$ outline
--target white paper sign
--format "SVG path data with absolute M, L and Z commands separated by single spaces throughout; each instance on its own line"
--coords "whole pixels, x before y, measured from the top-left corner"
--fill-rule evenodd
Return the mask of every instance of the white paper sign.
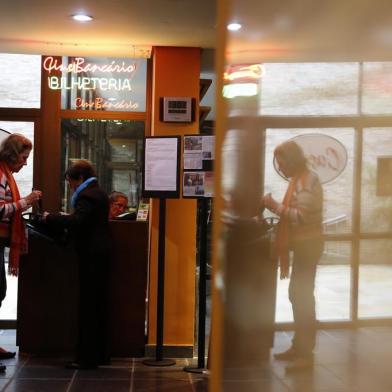
M 145 168 L 144 187 L 145 191 L 177 191 L 177 165 L 178 159 L 177 155 L 178 151 L 178 138 L 147 138 L 145 146 Z

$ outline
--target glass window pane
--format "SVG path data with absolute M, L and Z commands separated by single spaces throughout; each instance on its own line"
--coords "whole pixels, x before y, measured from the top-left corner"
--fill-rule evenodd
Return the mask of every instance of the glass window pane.
M 380 232 L 392 230 L 392 192 L 389 196 L 385 195 L 379 196 L 377 192 L 377 170 L 379 158 L 392 157 L 392 128 L 370 128 L 364 129 L 363 138 L 363 156 L 362 160 L 363 164 L 362 174 L 361 217 L 361 232 Z M 392 178 L 392 167 L 388 171 L 379 178 L 386 192 Z
M 146 95 L 147 63 L 146 59 L 95 57 L 62 57 L 62 65 L 58 64 L 56 59 L 52 57 L 47 57 L 42 65 L 49 71 L 48 85 L 50 89 L 62 90 L 62 109 L 98 110 L 109 111 L 146 112 Z M 61 76 L 52 74 L 55 69 L 61 69 Z
M 380 239 L 376 240 L 362 240 L 360 244 L 359 290 L 358 305 L 358 314 L 359 318 L 387 317 L 392 317 L 392 243 L 390 239 Z
M 273 63 L 264 63 L 265 71 L 261 81 L 260 115 L 274 115 L 278 116 L 291 115 L 350 115 L 357 114 L 358 78 L 358 63 L 291 63 L 287 64 Z
M 7 283 L 7 293 L 4 301 L 2 302 L 0 314 L 0 319 L 5 320 L 16 320 L 17 316 L 17 285 L 18 281 L 17 277 L 12 276 L 6 275 Z M 14 177 L 18 185 L 19 190 L 22 197 L 30 193 L 33 186 L 33 163 L 34 149 L 33 149 L 28 159 L 27 164 L 19 173 L 15 173 Z M 28 138 L 33 142 L 34 140 L 34 123 L 30 122 L 14 122 L 0 121 L 0 128 L 4 129 L 12 133 L 18 133 L 22 134 Z M 8 261 L 8 253 L 5 254 L 6 264 Z M 7 264 L 5 268 L 9 268 Z
M 325 242 L 324 252 L 318 265 L 315 286 L 316 314 L 318 320 L 348 320 L 350 317 L 350 284 L 351 280 L 350 257 L 350 243 L 346 242 Z M 277 293 L 275 322 L 289 322 L 293 321 L 293 317 L 291 305 L 288 294 L 289 280 L 280 280 L 278 277 L 277 286 Z
M 350 265 L 351 253 L 351 244 L 348 242 L 334 241 L 327 241 L 324 246 L 324 251 L 318 266 L 316 280 L 316 291 L 315 289 L 317 320 L 348 320 L 350 317 L 350 293 L 351 271 Z
M 136 208 L 141 197 L 141 166 L 143 150 L 144 121 L 116 120 L 99 120 L 67 119 L 62 121 L 62 141 L 63 145 L 62 170 L 64 172 L 72 159 L 82 158 L 90 160 L 95 166 L 100 185 L 109 193 L 114 190 L 125 193 L 128 197 L 130 207 Z M 68 207 L 69 188 L 64 183 L 63 188 L 63 201 L 65 211 Z
M 334 234 L 351 232 L 352 226 L 352 202 L 353 188 L 352 186 L 354 157 L 353 156 L 354 130 L 350 128 L 323 128 L 319 129 L 268 129 L 266 135 L 265 170 L 265 193 L 271 192 L 273 196 L 282 201 L 286 190 L 287 183 L 276 171 L 273 166 L 273 152 L 276 146 L 281 143 L 296 136 L 310 134 L 322 134 L 332 137 L 337 140 L 345 147 L 347 154 L 347 163 L 345 168 L 341 174 L 330 182 L 323 184 L 324 196 L 324 232 Z
M 392 112 L 391 88 L 392 84 L 392 62 L 369 62 L 363 64 L 363 82 L 362 105 L 362 112 L 365 114 L 391 114 Z
M 9 108 L 40 108 L 41 81 L 41 56 L 37 55 L 7 54 L 0 53 L 0 107 Z

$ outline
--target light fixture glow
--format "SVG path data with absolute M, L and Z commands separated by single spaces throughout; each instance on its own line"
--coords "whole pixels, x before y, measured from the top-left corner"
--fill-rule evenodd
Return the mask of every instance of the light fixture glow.
M 84 22 L 90 21 L 94 18 L 88 15 L 82 14 L 74 14 L 76 15 L 72 15 L 72 18 L 77 21 Z
M 238 23 L 231 23 L 227 25 L 227 29 L 231 31 L 237 31 L 241 29 L 242 27 L 242 25 Z
M 258 94 L 258 85 L 255 83 L 235 83 L 237 84 L 233 84 L 225 85 L 223 88 L 222 95 L 226 98 L 230 99 L 238 97 L 244 97 L 257 96 Z

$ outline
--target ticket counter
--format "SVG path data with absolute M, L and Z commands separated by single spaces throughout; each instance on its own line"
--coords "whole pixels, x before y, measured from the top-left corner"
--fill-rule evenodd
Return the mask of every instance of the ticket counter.
M 77 330 L 78 270 L 75 255 L 71 245 L 62 246 L 42 236 L 32 229 L 29 242 L 29 254 L 21 257 L 18 290 L 17 344 L 21 352 L 39 355 L 72 355 L 76 346 Z M 144 356 L 145 328 L 148 250 L 148 223 L 132 221 L 110 221 L 110 228 L 113 239 L 113 254 L 110 273 L 110 290 L 108 323 L 109 327 L 112 357 Z

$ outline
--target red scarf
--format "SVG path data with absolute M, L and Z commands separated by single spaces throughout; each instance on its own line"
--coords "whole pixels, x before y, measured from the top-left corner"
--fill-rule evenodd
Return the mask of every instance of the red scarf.
M 305 171 L 302 175 L 292 178 L 287 189 L 282 203 L 284 207 L 280 217 L 279 225 L 278 225 L 276 242 L 277 252 L 280 262 L 280 279 L 284 279 L 289 278 L 289 221 L 288 216 L 286 212 L 289 207 L 298 182 L 300 180 L 303 182 L 307 172 Z
M 20 255 L 27 252 L 27 238 L 24 224 L 22 218 L 21 211 L 15 211 L 14 215 L 11 218 L 10 243 L 10 249 L 8 267 L 8 273 L 11 275 L 17 276 L 19 267 L 19 259 Z M 18 188 L 16 183 L 10 170 L 9 169 L 8 165 L 3 162 L 0 162 L 0 168 L 6 176 L 8 184 L 10 188 L 13 202 L 16 202 L 20 200 L 20 196 Z

